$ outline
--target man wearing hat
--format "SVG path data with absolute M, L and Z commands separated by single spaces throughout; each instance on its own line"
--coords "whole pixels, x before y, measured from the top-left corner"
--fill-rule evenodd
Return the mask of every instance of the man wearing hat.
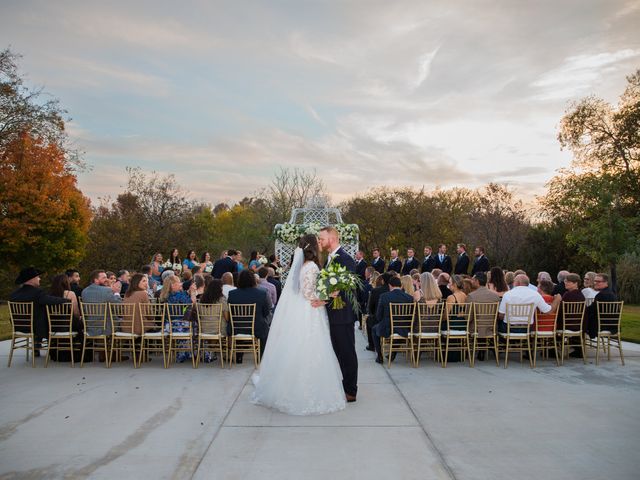
M 21 286 L 10 295 L 10 301 L 15 302 L 33 302 L 33 325 L 34 341 L 36 345 L 35 355 L 39 356 L 38 350 L 42 339 L 48 337 L 49 330 L 46 312 L 46 305 L 52 305 L 70 302 L 72 300 L 64 298 L 48 295 L 40 288 L 40 277 L 44 272 L 33 267 L 29 267 L 22 270 L 14 282 Z

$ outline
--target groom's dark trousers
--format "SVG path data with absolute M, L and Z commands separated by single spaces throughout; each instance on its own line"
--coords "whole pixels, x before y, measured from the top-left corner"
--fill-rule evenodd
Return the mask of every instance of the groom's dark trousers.
M 357 393 L 358 361 L 355 346 L 355 335 L 354 328 L 355 316 L 350 302 L 341 294 L 342 297 L 346 304 L 344 308 L 337 310 L 333 310 L 328 304 L 327 309 L 330 327 L 330 334 L 333 348 L 339 363 L 343 377 L 343 387 L 346 394 L 356 397 Z M 350 271 L 355 272 L 355 262 L 341 246 L 332 262 L 338 263 L 344 266 Z

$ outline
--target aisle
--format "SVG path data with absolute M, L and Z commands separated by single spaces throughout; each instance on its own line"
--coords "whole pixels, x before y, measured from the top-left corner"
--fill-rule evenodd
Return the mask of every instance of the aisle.
M 452 477 L 414 415 L 385 370 L 373 361 L 373 354 L 366 351 L 362 335 L 358 331 L 356 335 L 359 360 L 359 394 L 357 403 L 348 404 L 346 410 L 334 414 L 311 417 L 288 416 L 250 403 L 249 396 L 253 386 L 247 384 L 226 417 L 193 476 L 198 479 L 222 478 L 300 479 L 395 478 L 410 479 L 439 478 L 447 479 Z M 401 358 L 396 362 L 405 363 Z

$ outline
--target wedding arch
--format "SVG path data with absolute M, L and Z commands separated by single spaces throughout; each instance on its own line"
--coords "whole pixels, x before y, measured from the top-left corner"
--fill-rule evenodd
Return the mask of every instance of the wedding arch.
M 289 266 L 299 237 L 305 234 L 317 234 L 324 226 L 334 226 L 340 233 L 341 244 L 348 254 L 354 257 L 359 247 L 359 227 L 355 224 L 347 224 L 343 223 L 341 212 L 338 208 L 330 208 L 325 197 L 312 197 L 304 207 L 293 209 L 288 223 L 278 224 L 274 227 L 275 245 L 275 252 L 278 257 L 283 268 L 280 279 L 285 282 Z

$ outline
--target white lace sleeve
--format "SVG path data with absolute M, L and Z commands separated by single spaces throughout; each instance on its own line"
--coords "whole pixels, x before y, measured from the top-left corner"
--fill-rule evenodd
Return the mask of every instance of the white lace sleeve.
M 300 289 L 305 299 L 310 301 L 318 299 L 316 291 L 316 283 L 317 275 L 319 271 L 318 266 L 311 262 L 305 265 L 304 265 L 301 277 L 301 287 Z

